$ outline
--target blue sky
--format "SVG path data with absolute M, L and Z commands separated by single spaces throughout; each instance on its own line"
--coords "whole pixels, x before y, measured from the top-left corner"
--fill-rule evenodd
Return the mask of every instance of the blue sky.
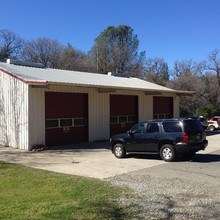
M 94 43 L 94 39 L 104 30 L 109 26 L 128 25 L 132 27 L 140 42 L 139 47 L 139 51 L 146 51 L 147 58 L 159 57 L 164 59 L 171 68 L 175 61 L 188 60 L 199 61 L 207 59 L 208 54 L 216 48 L 220 49 L 220 0 L 12 0 L 8 1 L 4 0 L 0 0 L 0 29 L 7 29 L 12 31 L 19 35 L 26 40 L 34 40 L 40 37 L 47 37 L 51 39 L 57 40 L 65 45 L 69 42 L 72 46 L 85 52 L 91 49 Z

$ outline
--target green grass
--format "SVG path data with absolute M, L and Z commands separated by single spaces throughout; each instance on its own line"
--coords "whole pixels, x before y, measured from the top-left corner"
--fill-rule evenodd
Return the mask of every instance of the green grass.
M 95 179 L 62 174 L 30 168 L 18 165 L 5 163 L 0 161 L 0 219 L 9 219 L 24 220 L 28 219 L 32 220 L 55 219 L 63 220 L 68 219 L 119 219 L 132 219 L 137 211 L 137 207 L 133 207 L 131 203 L 129 207 L 118 203 L 117 199 L 122 198 L 126 198 L 130 193 L 127 191 L 111 185 L 107 182 Z

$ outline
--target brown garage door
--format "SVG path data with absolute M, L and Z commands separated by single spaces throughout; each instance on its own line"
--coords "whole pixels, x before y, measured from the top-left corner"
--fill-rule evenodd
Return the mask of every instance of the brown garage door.
M 173 97 L 166 97 L 154 96 L 153 99 L 153 115 L 154 119 L 160 119 L 169 118 L 173 118 Z
M 88 139 L 88 95 L 81 93 L 67 93 L 49 92 L 45 92 L 45 107 L 46 129 L 46 145 L 50 146 L 70 144 L 78 142 L 87 141 Z
M 133 125 L 137 123 L 138 119 L 138 97 L 136 96 L 122 95 L 110 95 L 110 135 L 113 136 L 111 135 L 127 132 Z

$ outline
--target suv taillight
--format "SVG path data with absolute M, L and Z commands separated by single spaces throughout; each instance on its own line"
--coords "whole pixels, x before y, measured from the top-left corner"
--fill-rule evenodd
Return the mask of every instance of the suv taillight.
M 188 134 L 185 132 L 182 134 L 182 142 L 188 144 L 189 140 Z

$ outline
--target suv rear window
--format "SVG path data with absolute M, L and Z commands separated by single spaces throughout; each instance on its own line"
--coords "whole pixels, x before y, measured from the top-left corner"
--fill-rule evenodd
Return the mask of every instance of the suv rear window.
M 199 120 L 183 120 L 183 122 L 184 128 L 186 132 L 195 131 L 202 131 L 203 129 Z
M 161 123 L 163 124 L 164 131 L 167 133 L 174 132 L 182 132 L 182 130 L 181 123 L 178 121 L 174 121 L 176 122 L 165 122 Z

